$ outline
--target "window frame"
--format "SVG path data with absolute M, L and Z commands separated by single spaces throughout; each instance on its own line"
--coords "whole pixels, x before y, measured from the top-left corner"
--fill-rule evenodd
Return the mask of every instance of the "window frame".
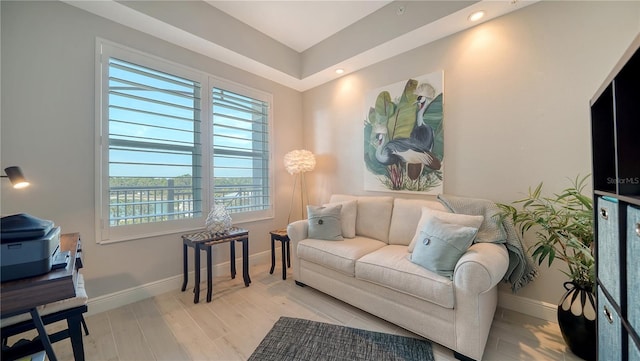
M 266 210 L 231 214 L 234 224 L 273 218 L 274 202 L 273 159 L 273 96 L 268 93 L 237 83 L 137 50 L 104 39 L 96 38 L 96 48 L 95 137 L 95 221 L 96 243 L 103 244 L 188 232 L 203 229 L 213 201 L 213 140 L 212 89 L 216 87 L 268 102 L 268 139 L 269 165 L 268 170 L 270 207 Z M 201 165 L 202 209 L 200 216 L 188 219 L 172 220 L 131 225 L 110 226 L 109 176 L 109 86 L 108 77 L 110 56 L 131 63 L 195 81 L 200 82 L 201 116 L 200 129 L 202 153 Z

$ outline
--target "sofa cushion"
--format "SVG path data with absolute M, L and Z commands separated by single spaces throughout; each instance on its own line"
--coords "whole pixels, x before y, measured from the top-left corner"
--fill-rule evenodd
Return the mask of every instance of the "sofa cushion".
M 485 218 L 479 215 L 477 216 L 453 213 L 445 212 L 441 212 L 427 207 L 423 207 L 421 216 L 417 227 L 414 231 L 415 233 L 408 248 L 409 253 L 413 252 L 416 242 L 420 240 L 420 231 L 430 217 L 436 217 L 444 222 L 475 228 L 479 228 Z
M 341 228 L 341 219 L 340 214 L 342 206 L 343 205 L 337 204 L 332 206 L 322 207 L 311 205 L 307 206 L 308 218 L 308 234 L 309 238 L 328 240 L 343 240 Z
M 454 291 L 453 282 L 448 278 L 439 275 L 411 262 L 407 250 L 407 246 L 397 245 L 388 245 L 362 257 L 356 262 L 355 271 L 356 278 L 377 284 L 439 305 L 446 308 L 454 308 Z
M 419 237 L 411 257 L 411 261 L 427 269 L 446 277 L 452 278 L 455 266 L 459 259 L 467 251 L 479 229 L 447 222 L 429 214 L 427 219 L 422 228 L 418 230 Z
M 421 215 L 423 206 L 441 211 L 447 212 L 447 209 L 440 202 L 436 201 L 413 199 L 407 199 L 397 198 L 394 200 L 393 211 L 389 232 L 389 244 L 409 245 L 415 234 Z
M 339 242 L 330 242 L 314 239 L 306 239 L 298 242 L 297 251 L 297 257 L 343 273 L 353 277 L 355 274 L 355 261 L 367 254 L 387 245 L 380 241 L 364 237 L 356 237 L 351 239 L 345 239 Z
M 330 198 L 330 203 L 337 203 L 351 201 L 357 201 L 358 197 L 357 196 L 341 194 L 332 194 Z
M 354 238 L 356 235 L 356 228 L 357 206 L 357 202 L 354 198 L 354 200 L 344 201 L 332 203 L 324 204 L 325 207 L 334 205 L 338 204 L 342 206 L 340 214 L 341 225 L 342 235 L 345 238 Z
M 357 199 L 356 235 L 376 239 L 388 243 L 389 228 L 393 207 L 393 197 L 389 197 L 383 196 L 379 197 L 367 196 L 361 196 L 357 197 L 348 195 L 332 195 L 330 202 L 333 203 Z

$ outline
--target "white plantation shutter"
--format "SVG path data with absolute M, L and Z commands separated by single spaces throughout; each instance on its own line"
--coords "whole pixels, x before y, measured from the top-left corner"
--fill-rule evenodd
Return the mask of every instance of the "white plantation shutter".
M 110 208 L 109 225 L 114 226 L 198 217 L 202 212 L 201 162 L 200 123 L 201 114 L 200 83 L 113 58 L 109 58 L 109 162 Z
M 212 76 L 203 72 L 103 40 L 97 39 L 96 108 L 96 241 L 104 243 L 193 231 L 203 228 L 212 202 L 226 204 L 235 223 L 265 219 L 273 216 L 270 159 L 270 124 L 272 95 Z
M 254 212 L 270 209 L 269 152 L 269 102 L 215 87 L 212 90 L 213 151 L 214 197 L 216 202 L 225 204 L 231 213 Z

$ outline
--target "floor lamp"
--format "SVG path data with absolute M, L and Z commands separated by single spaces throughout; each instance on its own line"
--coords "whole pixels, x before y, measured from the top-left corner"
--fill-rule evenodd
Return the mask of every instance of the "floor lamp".
M 305 203 L 304 199 L 308 200 L 308 196 L 304 177 L 304 173 L 308 172 L 313 170 L 316 164 L 315 156 L 312 152 L 302 149 L 304 150 L 294 150 L 287 153 L 284 158 L 284 164 L 286 169 L 291 175 L 295 175 L 294 184 L 292 191 L 291 201 L 287 223 L 288 225 L 290 222 L 291 214 L 297 182 L 300 178 L 300 185 L 302 218 L 305 218 L 305 211 L 304 207 Z

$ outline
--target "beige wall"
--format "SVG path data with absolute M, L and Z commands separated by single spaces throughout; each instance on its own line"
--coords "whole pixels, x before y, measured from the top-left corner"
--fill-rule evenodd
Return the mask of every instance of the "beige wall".
M 566 177 L 590 172 L 590 141 L 588 101 L 640 28 L 640 2 L 547 2 L 539 3 L 375 65 L 302 94 L 259 77 L 58 2 L 1 2 L 1 165 L 21 165 L 33 184 L 27 191 L 17 192 L 2 181 L 0 213 L 26 212 L 42 218 L 54 220 L 65 232 L 78 231 L 82 234 L 86 267 L 84 271 L 90 296 L 96 297 L 148 284 L 181 274 L 181 250 L 177 235 L 98 246 L 94 238 L 94 76 L 95 37 L 101 37 L 274 94 L 275 219 L 244 224 L 251 232 L 251 254 L 268 250 L 267 230 L 282 227 L 287 219 L 292 180 L 280 161 L 288 150 L 305 147 L 318 154 L 318 168 L 307 176 L 313 203 L 326 201 L 331 193 L 367 194 L 363 190 L 362 134 L 365 111 L 364 96 L 368 90 L 441 69 L 445 71 L 446 192 L 507 202 L 519 197 L 528 186 L 543 180 L 550 190 L 560 190 Z M 544 275 L 518 295 L 555 304 L 562 292 L 563 274 L 545 269 Z M 214 261 L 226 261 L 226 251 Z
M 589 100 L 640 29 L 640 2 L 541 2 L 377 64 L 306 92 L 303 96 L 304 136 L 307 147 L 318 155 L 318 168 L 309 175 L 312 202 L 325 202 L 331 193 L 377 194 L 363 191 L 363 125 L 368 104 L 363 103 L 368 90 L 439 70 L 444 70 L 445 92 L 445 171 L 444 192 L 505 202 L 519 198 L 529 187 L 543 180 L 549 191 L 560 191 L 566 184 L 566 178 L 591 172 L 590 145 Z M 543 267 L 543 276 L 523 290 L 517 295 L 556 304 L 563 292 L 564 274 Z
M 280 161 L 288 150 L 301 147 L 301 93 L 101 18 L 60 2 L 24 2 L 2 1 L 1 38 L 2 51 L 1 166 L 19 165 L 32 182 L 32 187 L 22 191 L 12 190 L 7 181 L 2 181 L 1 214 L 25 212 L 41 218 L 53 220 L 65 232 L 81 232 L 86 266 L 84 272 L 89 295 L 93 298 L 162 280 L 182 273 L 182 251 L 178 234 L 106 245 L 96 245 L 94 237 L 94 148 L 95 124 L 94 115 L 95 41 L 100 37 L 207 72 L 214 75 L 272 93 L 274 101 L 274 155 L 276 193 L 275 198 L 276 218 L 242 225 L 251 231 L 250 253 L 255 254 L 269 249 L 268 231 L 286 226 L 290 192 L 288 187 L 278 186 L 291 180 Z M 216 253 L 215 262 L 229 261 L 227 247 Z

